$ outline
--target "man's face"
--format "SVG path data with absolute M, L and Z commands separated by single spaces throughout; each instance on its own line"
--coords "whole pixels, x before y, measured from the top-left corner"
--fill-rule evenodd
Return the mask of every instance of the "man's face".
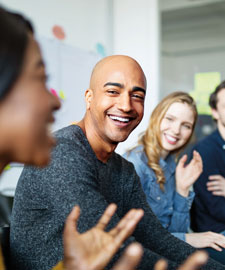
M 113 61 L 102 66 L 93 79 L 91 86 L 92 89 L 88 89 L 86 93 L 87 109 L 91 119 L 92 127 L 96 136 L 105 142 L 111 144 L 116 144 L 127 139 L 132 130 L 139 124 L 143 116 L 146 84 L 144 75 L 137 63 L 126 58 Z
M 225 129 L 225 89 L 221 89 L 217 95 L 217 109 L 212 109 L 212 113 L 215 120 L 216 118 L 217 122 L 217 125 L 222 128 Z

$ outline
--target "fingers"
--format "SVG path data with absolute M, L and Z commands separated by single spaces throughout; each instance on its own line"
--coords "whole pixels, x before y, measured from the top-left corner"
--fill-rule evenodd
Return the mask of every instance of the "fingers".
M 218 251 L 222 251 L 221 247 L 224 248 L 225 248 L 225 237 L 224 235 L 212 232 L 208 232 L 209 236 L 211 236 L 211 243 L 210 247 L 211 247 Z
M 79 206 L 75 206 L 72 210 L 68 217 L 67 218 L 65 223 L 64 232 L 64 239 L 68 236 L 69 238 L 71 234 L 76 234 L 78 233 L 76 227 L 77 229 L 77 222 L 79 218 L 80 214 L 80 210 Z
M 200 154 L 196 151 L 194 151 L 195 159 L 201 169 L 202 172 L 203 169 L 203 162 Z
M 154 270 L 167 270 L 167 263 L 164 259 L 160 259 L 159 262 L 158 260 L 154 267 Z
M 225 194 L 225 179 L 220 175 L 213 175 L 209 176 L 209 178 L 210 181 L 206 183 L 207 187 L 207 190 L 211 192 L 212 192 L 213 195 L 220 196 L 224 196 Z
M 216 188 L 218 189 L 219 185 L 220 187 L 220 182 L 216 180 L 212 180 L 214 181 L 207 182 L 207 186 L 208 188 L 212 188 L 212 190 Z
M 105 228 L 108 224 L 115 212 L 117 208 L 118 207 L 114 204 L 110 204 L 106 209 L 105 211 L 98 222 L 96 226 L 98 228 L 102 230 L 106 229 Z
M 208 257 L 206 253 L 207 252 L 202 251 L 198 251 L 189 256 L 188 259 L 177 269 L 180 270 L 193 270 L 197 269 L 202 266 L 207 262 Z
M 210 191 L 222 191 L 222 187 L 219 185 L 221 184 L 216 181 L 213 181 L 208 184 L 207 182 L 207 190 Z
M 143 216 L 144 215 L 144 211 L 141 209 L 131 209 L 120 221 L 115 228 L 113 228 L 110 232 L 110 234 L 114 237 L 116 237 L 115 241 L 124 241 L 134 230 L 136 226 L 140 220 Z
M 140 261 L 143 253 L 143 250 L 140 244 L 136 243 L 132 243 L 134 244 L 129 245 L 122 256 L 113 268 L 112 270 L 135 270 L 136 268 L 136 267 Z
M 212 232 L 206 232 L 198 235 L 199 242 L 201 238 L 202 238 L 203 243 L 205 240 L 205 246 L 201 246 L 204 247 L 210 247 L 218 251 L 222 251 L 221 247 L 224 248 L 225 248 L 225 237 L 224 235 Z
M 132 209 L 125 215 L 117 225 L 117 226 L 110 231 L 109 230 L 109 234 L 113 237 L 113 241 L 111 241 L 111 243 L 107 245 L 106 250 L 107 250 L 107 254 L 111 256 L 110 254 L 114 254 L 125 240 L 128 236 L 129 237 L 134 230 L 137 224 L 143 216 L 144 212 L 143 210 L 139 209 Z
M 213 185 L 208 186 L 207 184 L 207 190 L 212 192 L 214 195 L 218 195 L 219 196 L 223 195 L 223 189 L 220 185 L 215 183 L 214 185 Z
M 211 175 L 207 178 L 210 180 L 225 180 L 221 175 Z
M 213 191 L 212 194 L 216 196 L 224 196 L 224 192 L 222 191 Z
M 197 151 L 194 151 L 193 153 L 193 157 L 190 163 L 192 166 L 198 166 L 199 170 L 202 171 L 203 165 L 202 159 L 200 155 Z
M 211 243 L 210 245 L 209 243 L 209 247 L 210 247 L 220 252 L 221 251 L 223 250 L 215 243 Z
M 177 166 L 180 167 L 184 167 L 185 165 L 186 160 L 187 162 L 187 155 L 185 155 L 187 154 L 183 155 L 179 161 Z

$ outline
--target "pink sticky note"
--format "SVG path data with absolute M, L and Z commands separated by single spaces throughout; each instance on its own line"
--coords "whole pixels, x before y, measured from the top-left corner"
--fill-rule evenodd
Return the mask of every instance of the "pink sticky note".
M 55 90 L 52 88 L 50 88 L 50 92 L 55 96 L 58 97 L 58 95 L 56 91 L 57 90 Z
M 54 25 L 52 29 L 53 34 L 56 38 L 60 40 L 64 40 L 66 37 L 63 27 L 58 25 Z

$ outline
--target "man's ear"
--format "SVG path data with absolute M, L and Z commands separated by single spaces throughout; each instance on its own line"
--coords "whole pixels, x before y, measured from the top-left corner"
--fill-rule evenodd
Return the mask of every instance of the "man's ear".
M 85 93 L 86 108 L 86 110 L 90 109 L 90 105 L 93 97 L 93 90 L 91 89 L 87 89 Z
M 211 110 L 213 118 L 216 120 L 218 120 L 219 116 L 217 110 L 212 108 Z

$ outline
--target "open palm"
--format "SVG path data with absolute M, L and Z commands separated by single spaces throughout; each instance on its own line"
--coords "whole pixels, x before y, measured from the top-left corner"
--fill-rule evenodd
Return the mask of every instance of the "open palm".
M 117 226 L 108 232 L 104 231 L 111 218 L 116 210 L 116 205 L 111 203 L 107 208 L 102 216 L 96 226 L 84 233 L 80 234 L 77 230 L 77 221 L 80 214 L 80 210 L 78 206 L 75 206 L 71 213 L 68 217 L 66 223 L 64 233 L 64 265 L 67 270 L 102 270 L 107 265 L 122 243 L 133 231 L 136 225 L 143 215 L 143 210 L 131 209 L 125 216 L 117 225 Z
M 202 160 L 200 154 L 196 151 L 193 152 L 193 157 L 189 164 L 185 165 L 185 163 L 187 159 L 187 155 L 184 155 L 180 160 L 176 168 L 176 186 L 178 193 L 179 193 L 183 196 L 187 197 L 189 192 L 189 189 L 198 178 L 202 172 L 203 166 Z

